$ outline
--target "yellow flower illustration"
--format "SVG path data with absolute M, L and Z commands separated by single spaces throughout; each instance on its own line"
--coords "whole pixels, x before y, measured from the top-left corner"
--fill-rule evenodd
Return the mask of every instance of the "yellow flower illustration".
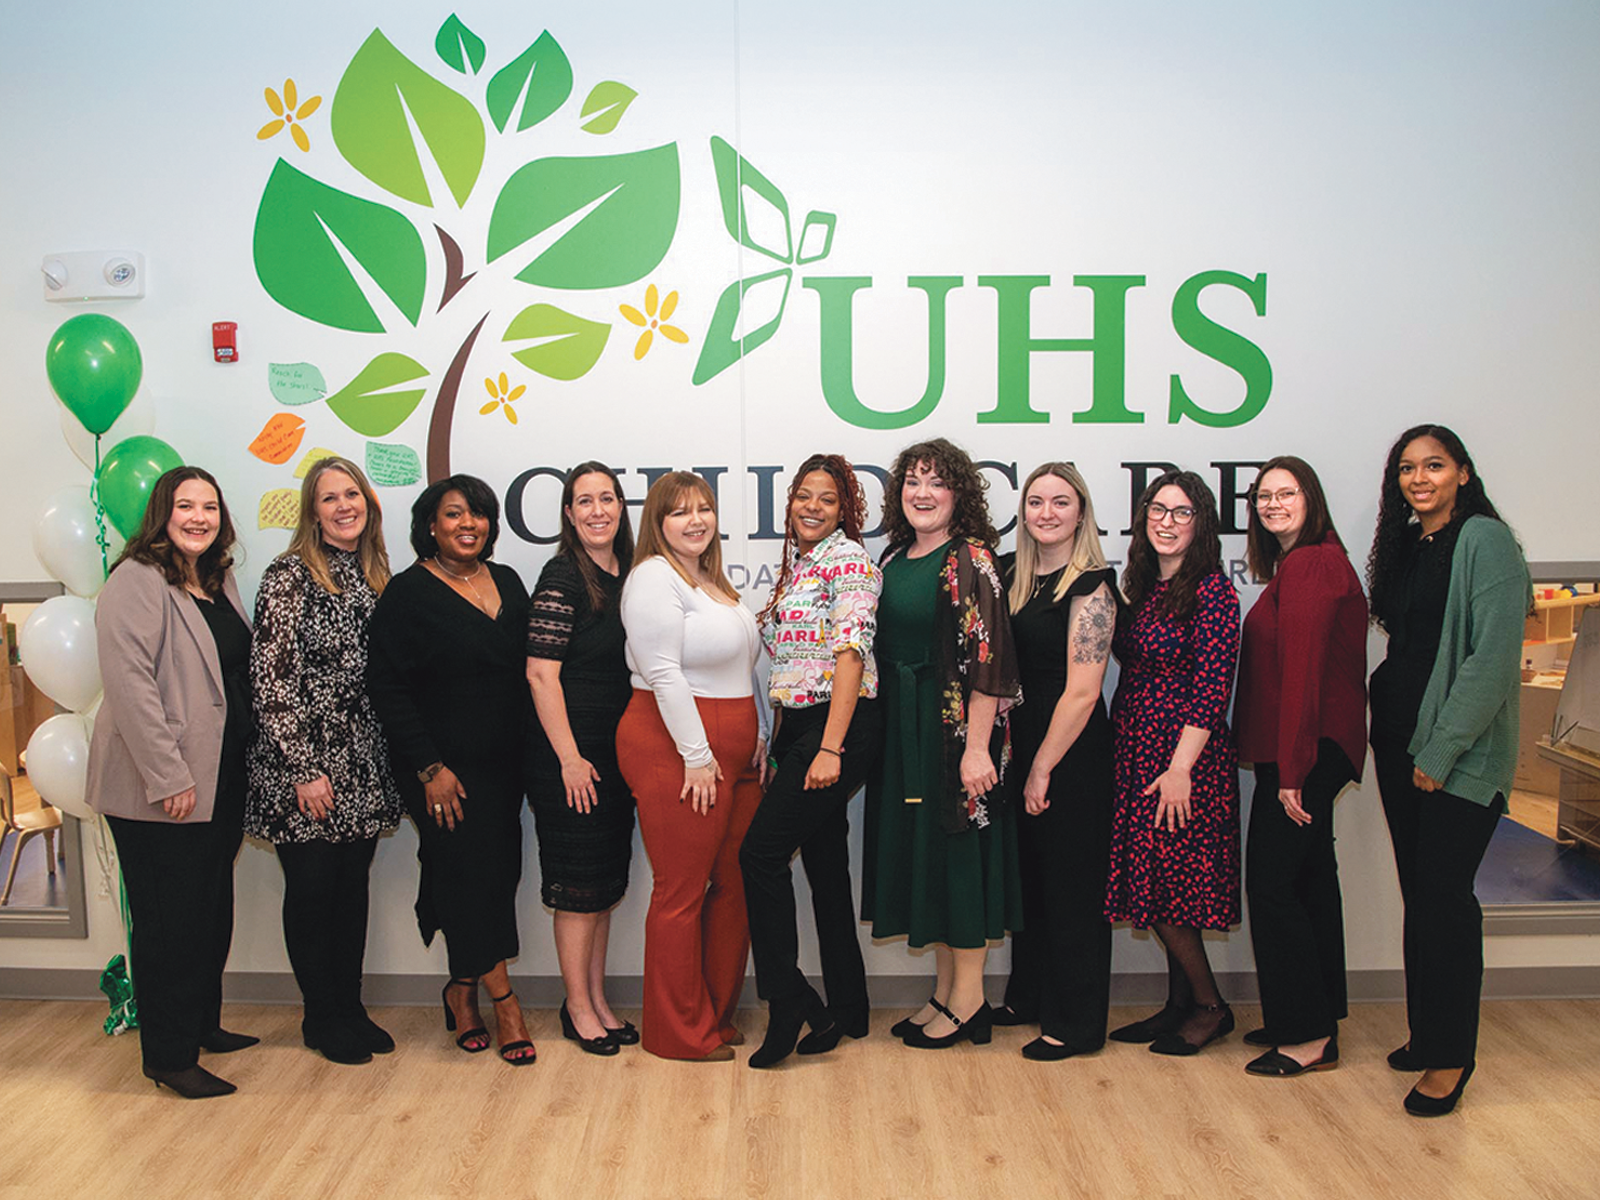
M 285 79 L 282 96 L 270 86 L 264 90 L 266 102 L 275 119 L 262 126 L 257 135 L 258 140 L 267 140 L 277 135 L 287 126 L 295 143 L 301 151 L 310 151 L 310 140 L 300 123 L 318 109 L 322 99 L 320 95 L 308 98 L 303 104 L 299 103 L 297 89 L 293 79 Z
M 679 296 L 676 291 L 669 292 L 660 304 L 658 313 L 658 289 L 654 283 L 647 287 L 644 313 L 628 304 L 619 306 L 620 313 L 627 321 L 643 329 L 636 343 L 634 354 L 635 360 L 642 360 L 652 346 L 654 333 L 658 329 L 663 336 L 677 344 L 686 344 L 689 340 L 688 334 L 676 327 L 666 323 L 677 307 Z
M 511 405 L 525 394 L 526 386 L 519 384 L 514 389 L 510 387 L 507 375 L 503 372 L 495 379 L 487 376 L 483 381 L 491 400 L 480 408 L 480 415 L 487 415 L 499 407 L 512 425 L 518 424 L 518 418 Z

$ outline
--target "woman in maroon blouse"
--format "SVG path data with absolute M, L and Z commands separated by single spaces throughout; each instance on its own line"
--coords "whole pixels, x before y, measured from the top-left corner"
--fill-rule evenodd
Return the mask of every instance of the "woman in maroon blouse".
M 1338 1064 L 1337 1024 L 1347 1013 L 1341 898 L 1333 837 L 1333 799 L 1346 784 L 1358 778 L 1365 753 L 1365 683 L 1366 603 L 1355 573 L 1333 526 L 1318 476 L 1301 458 L 1283 455 L 1264 464 L 1252 490 L 1246 549 L 1252 574 L 1268 584 L 1244 622 L 1239 686 L 1235 714 L 1240 756 L 1255 765 L 1256 786 L 1248 833 L 1246 891 L 1265 1023 L 1245 1040 L 1271 1048 L 1245 1068 L 1253 1074 L 1282 1077 Z

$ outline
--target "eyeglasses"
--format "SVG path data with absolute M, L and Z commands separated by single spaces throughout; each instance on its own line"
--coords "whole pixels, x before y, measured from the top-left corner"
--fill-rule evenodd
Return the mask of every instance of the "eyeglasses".
M 1259 510 L 1265 510 L 1276 504 L 1281 507 L 1286 507 L 1302 494 L 1302 488 L 1285 488 L 1274 492 L 1258 491 L 1254 498 L 1254 505 Z
M 1149 502 L 1146 507 L 1146 512 L 1150 521 L 1157 524 L 1162 523 L 1169 515 L 1176 525 L 1189 525 L 1195 517 L 1195 508 L 1187 506 L 1170 507 L 1154 502 Z

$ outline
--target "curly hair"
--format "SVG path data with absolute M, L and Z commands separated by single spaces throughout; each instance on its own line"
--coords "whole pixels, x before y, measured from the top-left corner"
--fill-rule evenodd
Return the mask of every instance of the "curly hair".
M 182 587 L 188 580 L 186 561 L 167 533 L 179 485 L 196 479 L 211 486 L 217 496 L 219 521 L 215 538 L 194 564 L 194 581 L 210 597 L 222 595 L 227 574 L 234 562 L 232 551 L 237 536 L 220 487 L 212 474 L 197 466 L 181 466 L 163 473 L 153 485 L 139 530 L 127 543 L 112 569 L 129 560 L 159 568 L 169 585 Z
M 1370 608 L 1374 623 L 1388 632 L 1387 622 L 1394 614 L 1395 588 L 1411 547 L 1417 540 L 1416 517 L 1399 484 L 1399 462 L 1407 445 L 1426 436 L 1440 442 L 1449 458 L 1467 472 L 1467 480 L 1460 485 L 1446 528 L 1457 528 L 1470 517 L 1480 515 L 1503 521 L 1489 498 L 1478 471 L 1460 438 L 1446 426 L 1425 423 L 1405 430 L 1392 445 L 1385 460 L 1375 532 L 1366 570 Z
M 936 438 L 910 445 L 897 456 L 883 494 L 882 532 L 888 537 L 888 553 L 902 549 L 914 540 L 915 533 L 904 514 L 903 491 L 908 475 L 919 466 L 928 466 L 950 489 L 955 501 L 948 532 L 953 539 L 977 539 L 993 551 L 999 539 L 988 510 L 985 495 L 989 485 L 966 452 L 946 439 Z
M 1137 615 L 1159 582 L 1159 559 L 1148 533 L 1148 508 L 1162 488 L 1174 485 L 1182 491 L 1195 511 L 1192 540 L 1162 599 L 1163 613 L 1170 620 L 1180 621 L 1189 618 L 1196 605 L 1198 583 L 1222 570 L 1219 515 L 1213 493 L 1201 478 L 1192 471 L 1176 470 L 1163 473 L 1147 486 L 1136 507 L 1123 583 L 1130 615 Z
M 1246 557 L 1251 574 L 1264 583 L 1273 578 L 1285 553 L 1277 537 L 1263 526 L 1255 499 L 1266 474 L 1273 470 L 1285 470 L 1295 479 L 1305 505 L 1304 521 L 1293 548 L 1320 543 L 1330 536 L 1337 536 L 1320 480 L 1313 468 L 1301 458 L 1291 455 L 1275 456 L 1262 465 L 1248 493 L 1249 505 L 1246 534 Z
M 620 512 L 612 545 L 619 567 L 619 575 L 625 578 L 631 566 L 634 552 L 634 536 L 626 499 L 617 473 L 605 464 L 596 460 L 581 462 L 566 473 L 561 499 L 561 524 L 556 556 L 568 558 L 577 569 L 582 580 L 592 609 L 597 613 L 604 611 L 607 596 L 602 588 L 599 575 L 600 570 L 583 545 L 569 514 L 578 480 L 589 474 L 598 474 L 606 477 L 617 500 Z
M 867 504 L 864 491 L 850 463 L 840 454 L 812 454 L 798 467 L 787 491 L 784 513 L 784 533 L 781 560 L 771 597 L 756 619 L 763 624 L 769 620 L 779 605 L 794 558 L 796 540 L 790 515 L 796 494 L 807 476 L 816 471 L 828 473 L 837 491 L 840 508 L 839 527 L 850 540 L 863 544 L 863 530 L 867 515 Z

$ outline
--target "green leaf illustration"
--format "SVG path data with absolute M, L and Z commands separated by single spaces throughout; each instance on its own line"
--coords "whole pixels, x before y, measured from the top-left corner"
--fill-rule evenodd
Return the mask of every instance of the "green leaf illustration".
M 289 310 L 324 325 L 360 332 L 383 332 L 385 328 L 340 255 L 339 244 L 364 269 L 414 326 L 421 311 L 426 274 L 426 260 L 420 236 L 408 220 L 392 208 L 348 194 L 318 182 L 280 159 L 267 183 L 257 213 L 252 250 L 258 277 L 268 294 Z
M 503 133 L 519 98 L 527 92 L 516 130 L 521 132 L 546 119 L 564 103 L 571 93 L 573 85 L 572 68 L 564 51 L 546 29 L 522 55 L 496 73 L 489 82 L 486 93 L 487 108 L 497 130 Z
M 599 113 L 580 127 L 583 131 L 599 135 L 607 134 L 616 129 L 623 115 L 638 93 L 628 86 L 616 81 L 605 81 L 595 85 L 582 105 L 580 117 L 589 117 L 594 113 Z
M 289 364 L 269 363 L 268 368 L 269 388 L 275 400 L 286 406 L 299 406 L 320 400 L 328 393 L 323 374 L 315 365 L 308 363 L 293 363 Z
M 693 385 L 703 384 L 770 339 L 779 327 L 785 310 L 791 283 L 792 272 L 788 267 L 731 284 L 720 296 L 705 337 L 704 343 L 692 377 Z M 783 290 L 774 316 L 762 326 L 739 337 L 735 337 L 747 292 L 780 278 Z
M 486 49 L 484 42 L 463 23 L 456 14 L 452 14 L 441 26 L 436 37 L 435 48 L 441 59 L 456 71 L 466 73 L 468 60 L 472 74 L 476 75 L 483 65 Z
M 427 369 L 413 359 L 403 354 L 388 352 L 378 355 L 345 387 L 327 400 L 328 407 L 352 430 L 369 438 L 385 436 L 398 427 L 415 410 L 425 393 L 425 389 L 394 391 L 380 390 L 429 375 Z
M 502 339 L 507 342 L 529 339 L 542 339 L 539 344 L 513 352 L 513 357 L 534 371 L 549 378 L 565 381 L 575 380 L 586 374 L 595 364 L 608 341 L 611 325 L 588 320 L 541 302 L 526 308 L 513 319 Z
M 727 142 L 715 135 L 710 142 L 725 224 L 729 234 L 746 247 L 783 263 L 793 263 L 793 241 L 788 205 L 781 191 Z M 766 202 L 781 216 L 784 242 L 782 250 L 760 244 L 750 232 L 745 197 L 747 190 Z
M 431 207 L 432 202 L 409 123 L 413 120 L 459 207 L 467 201 L 482 165 L 486 138 L 482 119 L 471 102 L 418 67 L 375 30 L 352 59 L 335 92 L 330 123 L 335 143 L 346 161 L 372 183 L 406 200 Z
M 796 261 L 797 266 L 825 259 L 830 253 L 837 220 L 836 214 L 811 211 L 807 215 L 802 231 Z
M 422 474 L 421 462 L 416 450 L 407 445 L 367 442 L 365 460 L 366 473 L 375 486 L 382 487 L 409 486 L 420 481 Z
M 680 198 L 679 159 L 675 142 L 652 149 L 613 156 L 539 159 L 522 167 L 511 176 L 497 199 L 488 230 L 486 258 L 491 262 L 584 210 L 583 215 L 515 276 L 526 283 L 564 289 L 595 289 L 623 285 L 641 279 L 663 261 L 676 230 Z

